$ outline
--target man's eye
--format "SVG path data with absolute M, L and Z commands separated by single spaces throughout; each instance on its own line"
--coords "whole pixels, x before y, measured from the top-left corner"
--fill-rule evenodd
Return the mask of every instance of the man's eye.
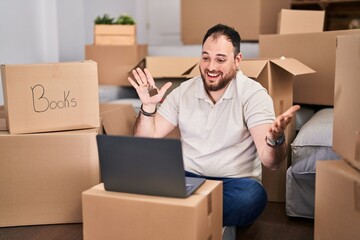
M 208 61 L 209 58 L 207 57 L 202 57 L 203 62 L 204 61 Z
M 219 63 L 223 63 L 226 62 L 226 59 L 217 59 L 216 61 Z

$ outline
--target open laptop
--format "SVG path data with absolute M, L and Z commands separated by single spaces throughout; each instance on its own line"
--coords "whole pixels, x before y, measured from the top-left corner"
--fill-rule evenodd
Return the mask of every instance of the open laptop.
M 131 193 L 184 198 L 189 196 L 206 180 L 203 178 L 195 178 L 185 177 L 185 173 L 182 155 L 181 140 L 165 138 L 164 139 L 127 136 L 97 135 L 97 141 L 100 165 L 101 176 L 104 184 L 105 190 L 109 191 L 124 192 Z

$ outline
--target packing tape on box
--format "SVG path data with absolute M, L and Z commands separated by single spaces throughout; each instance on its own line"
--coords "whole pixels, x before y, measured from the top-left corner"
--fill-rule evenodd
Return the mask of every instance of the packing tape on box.
M 354 184 L 354 191 L 355 193 L 354 192 L 355 210 L 359 212 L 360 212 L 360 183 L 355 181 Z
M 212 212 L 212 194 L 210 193 L 207 197 L 208 212 L 208 214 L 209 216 Z
M 355 161 L 359 162 L 360 164 L 360 132 L 358 129 L 355 134 L 356 136 L 355 135 L 356 140 L 355 147 Z

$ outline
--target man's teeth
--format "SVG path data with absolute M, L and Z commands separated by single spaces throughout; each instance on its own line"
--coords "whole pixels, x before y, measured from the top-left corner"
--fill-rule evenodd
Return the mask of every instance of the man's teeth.
M 219 75 L 214 73 L 213 73 L 209 73 L 207 74 L 211 77 L 215 77 Z

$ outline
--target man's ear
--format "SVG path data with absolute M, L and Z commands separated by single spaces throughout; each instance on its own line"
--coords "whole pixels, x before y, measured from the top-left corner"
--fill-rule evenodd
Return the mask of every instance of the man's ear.
M 237 69 L 239 69 L 239 66 L 242 59 L 242 54 L 240 51 L 240 54 L 239 52 L 235 58 L 235 64 Z

